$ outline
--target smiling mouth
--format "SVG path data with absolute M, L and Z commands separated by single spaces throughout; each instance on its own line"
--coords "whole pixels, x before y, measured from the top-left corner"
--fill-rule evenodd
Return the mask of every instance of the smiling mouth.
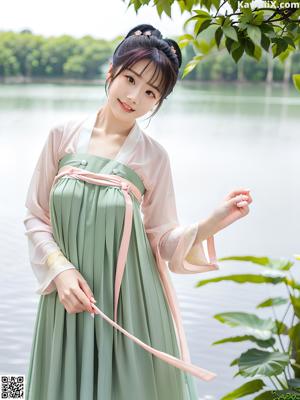
M 126 111 L 131 112 L 136 111 L 133 109 L 125 103 L 124 103 L 118 99 L 118 100 L 121 105 Z

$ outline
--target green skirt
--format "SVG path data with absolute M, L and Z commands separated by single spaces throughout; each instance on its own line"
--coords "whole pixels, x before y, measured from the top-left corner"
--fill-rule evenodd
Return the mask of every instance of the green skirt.
M 40 297 L 38 305 L 26 382 L 26 400 L 197 400 L 198 396 L 193 376 L 159 359 L 141 347 L 112 326 L 99 315 L 93 319 L 88 312 L 69 314 L 59 300 L 58 291 Z M 113 318 L 114 285 L 117 260 L 122 237 L 125 208 L 124 196 L 120 188 L 112 186 L 101 186 L 64 176 L 57 180 L 50 193 L 49 207 L 54 239 L 63 253 L 84 277 L 92 291 L 99 307 L 108 317 Z M 180 357 L 172 316 L 166 300 L 153 253 L 144 228 L 139 202 L 132 195 L 133 207 L 132 228 L 126 264 L 119 296 L 117 322 L 125 329 L 144 342 L 161 351 Z M 66 154 L 60 161 L 59 168 L 69 165 L 99 173 L 116 174 L 129 180 L 144 193 L 145 188 L 141 179 L 132 169 L 115 160 L 84 153 Z

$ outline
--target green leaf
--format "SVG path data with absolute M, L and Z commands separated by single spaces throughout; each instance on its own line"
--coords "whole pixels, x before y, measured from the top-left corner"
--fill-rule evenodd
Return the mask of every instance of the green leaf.
M 274 334 L 278 334 L 277 333 L 281 335 L 288 335 L 289 329 L 282 321 L 276 320 L 275 321 L 276 327 L 273 331 Z
M 212 345 L 214 345 L 226 343 L 233 343 L 246 341 L 250 341 L 255 343 L 259 346 L 264 348 L 273 347 L 271 346 L 275 344 L 275 340 L 272 336 L 270 339 L 266 340 L 260 340 L 255 337 L 252 335 L 246 335 L 242 336 L 230 337 L 213 342 Z
M 178 42 L 180 49 L 182 49 L 188 45 L 193 39 L 194 41 L 194 39 L 193 35 L 189 34 L 185 34 L 180 36 L 179 37 Z
M 237 63 L 242 56 L 244 52 L 244 47 L 245 46 L 241 45 L 240 46 L 233 50 L 232 51 L 232 56 L 235 62 Z
M 276 34 L 274 30 L 273 26 L 270 25 L 266 23 L 264 23 L 260 25 L 260 28 L 262 32 L 266 34 L 269 38 L 273 38 L 276 37 Z
M 278 390 L 275 392 L 276 394 L 277 397 L 274 399 L 283 400 L 299 400 L 299 392 L 292 389 L 288 389 L 284 390 Z M 283 393 L 285 395 L 290 394 L 297 395 L 297 397 L 286 396 L 282 397 Z M 280 397 L 277 396 L 278 395 L 280 395 Z
M 157 10 L 159 14 L 160 17 L 163 11 L 171 18 L 171 5 L 169 1 L 170 0 L 158 0 L 155 2 Z
M 245 42 L 245 51 L 248 55 L 252 57 L 254 53 L 255 47 L 255 46 L 252 41 L 248 38 L 247 38 Z M 253 262 L 260 265 L 265 265 L 259 262 L 255 262 L 251 260 Z M 246 261 L 247 260 L 244 260 L 242 261 Z M 251 261 L 249 260 L 248 259 L 247 261 Z M 262 259 L 264 259 L 263 257 Z
M 192 10 L 197 13 L 198 16 L 203 18 L 210 19 L 211 19 L 211 15 L 207 12 L 203 10 Z
M 201 54 L 205 54 L 205 55 L 209 53 L 214 45 L 213 43 L 213 46 L 205 41 L 206 40 L 200 39 L 202 40 L 193 40 L 193 44 L 199 53 L 200 52 Z
M 220 43 L 223 35 L 223 32 L 221 27 L 220 28 L 219 26 L 215 32 L 215 40 L 218 47 L 218 48 L 220 47 Z
M 275 298 L 270 298 L 262 302 L 255 307 L 258 308 L 263 308 L 268 307 L 281 305 L 285 304 L 289 302 L 289 298 L 277 297 Z
M 276 331 L 276 324 L 271 318 L 267 319 L 262 319 L 254 314 L 243 312 L 227 312 L 214 315 L 214 318 L 221 322 L 233 327 L 239 326 L 247 329 L 247 333 L 261 340 L 269 340 L 273 335 L 273 331 Z
M 264 11 L 262 10 L 260 10 L 256 12 L 254 17 L 252 21 L 255 25 L 261 25 L 261 24 L 264 20 Z
M 298 378 L 293 378 L 295 379 L 291 379 L 287 381 L 289 388 L 298 389 L 300 389 L 300 379 Z
M 299 318 L 300 318 L 300 298 L 296 297 L 292 295 L 290 296 L 291 300 L 295 315 Z
M 281 283 L 285 282 L 285 278 L 283 277 L 276 277 L 266 276 L 255 274 L 233 274 L 235 275 L 219 276 L 204 280 L 199 281 L 195 286 L 196 287 L 200 287 L 210 283 L 214 283 L 224 281 L 230 281 L 241 284 L 248 283 L 253 283 L 257 284 L 270 283 L 275 285 Z
M 239 358 L 237 358 L 233 360 L 230 364 L 230 366 L 238 365 Z
M 260 45 L 261 39 L 261 31 L 259 27 L 254 25 L 248 25 L 247 28 L 247 33 L 249 37 L 255 44 Z
M 211 19 L 201 19 L 195 24 L 194 31 L 194 35 L 197 37 L 199 34 L 200 33 L 209 27 L 211 23 Z
M 295 88 L 300 92 L 300 74 L 293 74 L 292 77 Z M 300 260 L 300 256 L 299 256 L 294 257 L 298 260 L 299 258 Z
M 192 71 L 205 56 L 203 55 L 196 55 L 198 56 L 194 56 L 192 60 L 188 62 L 184 69 L 182 76 L 182 78 L 183 78 Z
M 265 266 L 270 264 L 270 260 L 268 257 L 264 257 L 246 256 L 229 256 L 227 257 L 219 258 L 219 261 L 228 260 L 244 261 L 249 262 L 260 265 Z
M 261 46 L 265 49 L 264 50 L 268 52 L 270 44 L 270 39 L 264 34 L 262 34 L 261 42 Z
M 288 44 L 285 39 L 281 38 L 273 38 L 272 41 L 274 43 L 272 47 L 273 57 L 274 58 L 276 57 L 287 49 L 288 45 Z
M 227 36 L 225 40 L 225 45 L 229 53 L 230 53 L 232 45 L 233 45 L 234 42 L 235 41 L 229 38 Z
M 253 400 L 273 400 L 274 398 L 274 391 L 266 391 L 253 398 Z
M 242 376 L 247 377 L 252 377 L 258 375 L 271 377 L 269 376 L 279 375 L 282 373 L 289 363 L 289 357 L 288 353 L 262 351 L 258 349 L 250 349 L 243 353 L 242 352 L 239 362 L 239 370 Z
M 291 280 L 287 278 L 286 281 L 286 282 L 291 288 L 296 289 L 300 291 L 300 284 L 299 284 L 292 279 Z
M 195 15 L 189 18 L 184 22 L 183 27 L 185 29 L 187 29 L 187 25 L 192 21 L 200 19 L 199 18 L 199 16 L 197 15 Z
M 284 36 L 283 39 L 285 39 L 286 42 L 295 49 L 296 49 L 295 43 L 294 43 L 293 39 L 288 36 Z
M 214 9 L 218 9 L 220 5 L 220 0 L 212 0 L 212 5 L 216 8 Z
M 265 386 L 264 382 L 260 379 L 255 379 L 244 384 L 238 388 L 222 397 L 221 396 L 221 400 L 231 400 L 238 399 L 247 395 L 255 393 L 261 390 Z
M 232 260 L 250 262 L 259 265 L 278 270 L 289 270 L 294 263 L 288 260 L 284 259 L 272 259 L 268 257 L 243 256 L 228 256 L 230 257 L 225 257 L 217 259 L 220 261 L 228 260 Z M 254 46 L 254 45 L 249 38 L 247 38 L 245 43 L 249 42 L 250 43 Z
M 236 11 L 238 7 L 238 1 L 236 0 L 228 0 L 229 3 L 234 13 L 235 11 L 236 13 Z
M 233 26 L 224 26 L 226 27 L 222 27 L 223 31 L 223 32 L 225 35 L 227 37 L 237 42 L 238 42 L 238 37 L 236 31 Z

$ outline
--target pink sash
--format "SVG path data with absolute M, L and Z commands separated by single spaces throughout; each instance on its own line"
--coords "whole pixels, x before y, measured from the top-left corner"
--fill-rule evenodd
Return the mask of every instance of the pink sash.
M 146 344 L 117 324 L 117 310 L 119 293 L 126 262 L 128 249 L 131 233 L 133 212 L 130 192 L 133 193 L 137 200 L 141 203 L 142 197 L 141 192 L 133 183 L 126 179 L 117 175 L 109 174 L 100 174 L 78 168 L 77 167 L 67 166 L 55 177 L 53 184 L 62 176 L 67 175 L 71 178 L 81 180 L 98 185 L 115 186 L 121 188 L 125 199 L 125 216 L 123 233 L 117 262 L 114 292 L 114 321 L 112 320 L 95 305 L 91 301 L 91 305 L 95 311 L 99 315 L 113 326 L 146 350 L 162 360 L 203 380 L 208 381 L 215 378 L 216 374 L 191 363 L 186 339 L 180 314 L 179 305 L 177 301 L 175 292 L 168 275 L 164 262 L 159 253 L 158 244 L 155 253 L 159 273 L 163 286 L 173 317 L 177 330 L 177 334 L 180 344 L 181 360 L 167 353 L 158 350 Z M 208 238 L 208 251 L 210 259 L 215 260 L 215 251 L 213 237 Z

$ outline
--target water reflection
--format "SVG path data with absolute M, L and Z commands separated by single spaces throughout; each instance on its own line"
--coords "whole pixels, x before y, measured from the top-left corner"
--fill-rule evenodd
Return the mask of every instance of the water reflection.
M 290 257 L 300 250 L 298 233 L 299 211 L 299 137 L 298 133 L 300 96 L 293 88 L 269 87 L 263 85 L 203 84 L 179 85 L 148 126 L 148 121 L 139 120 L 142 128 L 165 146 L 170 156 L 177 199 L 178 213 L 182 224 L 189 224 L 206 217 L 229 191 L 239 187 L 250 187 L 254 200 L 250 214 L 215 236 L 217 256 L 242 255 L 267 255 L 273 257 Z M 24 374 L 27 367 L 38 298 L 34 293 L 36 283 L 28 262 L 27 249 L 22 222 L 26 192 L 32 172 L 50 127 L 69 118 L 78 118 L 96 110 L 105 98 L 104 87 L 55 85 L 0 85 L 0 169 L 2 186 L 0 215 L 1 231 L 1 275 L 2 289 L 0 293 L 0 373 Z M 238 285 L 228 282 L 210 285 L 197 290 L 194 286 L 198 280 L 220 275 L 241 272 L 260 272 L 259 268 L 237 263 L 223 263 L 219 271 L 189 276 L 172 274 L 182 310 L 193 362 L 217 373 L 218 377 L 210 383 L 196 381 L 202 399 L 217 399 L 246 381 L 238 377 L 231 378 L 237 370 L 229 366 L 230 362 L 249 346 L 244 343 L 211 346 L 211 342 L 240 332 L 221 324 L 213 318 L 213 314 L 234 310 L 255 312 L 255 306 L 267 297 L 285 295 L 283 288 L 266 286 Z M 259 316 L 270 316 L 268 310 L 260 310 Z

